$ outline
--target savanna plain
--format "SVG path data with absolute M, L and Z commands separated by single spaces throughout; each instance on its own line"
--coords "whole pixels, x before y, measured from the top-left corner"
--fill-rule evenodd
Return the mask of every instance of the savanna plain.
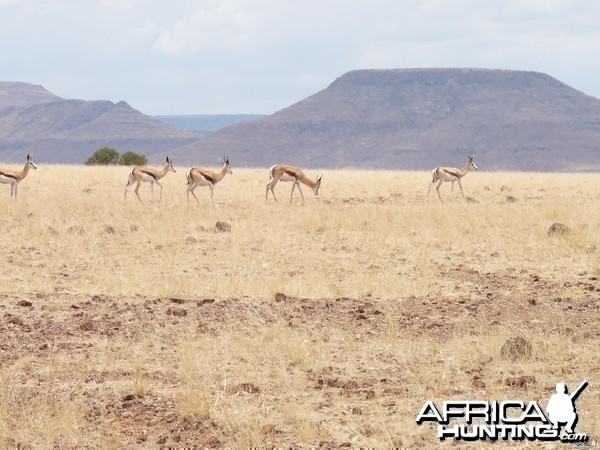
M 322 447 L 396 447 L 400 448 L 525 447 L 564 448 L 564 443 L 439 441 L 435 425 L 415 422 L 425 400 L 535 400 L 545 407 L 559 381 L 573 388 L 586 378 L 590 383 L 577 400 L 577 431 L 588 434 L 587 447 L 600 440 L 600 175 L 474 172 L 462 179 L 466 200 L 447 183 L 441 187 L 442 203 L 434 190 L 427 196 L 431 172 L 357 171 L 305 171 L 311 177 L 324 174 L 318 198 L 305 186 L 303 204 L 297 192 L 289 204 L 290 182 L 277 184 L 278 203 L 265 199 L 268 169 L 235 169 L 217 185 L 212 203 L 206 187 L 195 190 L 200 202 L 185 200 L 185 170 L 175 162 L 176 171 L 162 178 L 163 196 L 156 187 L 153 201 L 148 183 L 140 187 L 141 205 L 132 190 L 123 198 L 129 168 L 38 165 L 20 184 L 18 201 L 10 200 L 10 186 L 0 185 L 0 240 L 3 257 L 0 279 L 0 448 Z M 500 354 L 504 342 L 518 336 L 531 343 L 531 354 L 514 360 Z M 554 221 L 568 225 L 569 233 L 548 234 Z M 216 222 L 229 223 L 230 231 L 218 231 Z

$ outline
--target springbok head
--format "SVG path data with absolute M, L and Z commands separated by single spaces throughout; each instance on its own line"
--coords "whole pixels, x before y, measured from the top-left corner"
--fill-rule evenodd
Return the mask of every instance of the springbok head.
M 37 167 L 34 163 L 29 153 L 27 156 L 26 164 L 28 165 L 35 170 L 37 169 Z
M 233 174 L 230 164 L 228 156 L 223 156 L 222 161 L 221 159 L 221 164 L 227 168 L 227 172 L 230 174 Z
M 469 168 L 474 170 L 478 170 L 478 167 L 475 165 L 474 160 L 474 155 L 470 155 L 469 157 L 468 155 L 468 164 Z
M 176 171 L 173 165 L 173 161 L 167 155 L 166 160 L 166 164 L 167 164 L 170 171 L 174 173 L 176 173 Z

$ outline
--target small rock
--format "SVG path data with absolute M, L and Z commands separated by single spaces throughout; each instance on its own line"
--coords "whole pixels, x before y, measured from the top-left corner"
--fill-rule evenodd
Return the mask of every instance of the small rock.
M 32 306 L 32 302 L 27 300 L 19 300 L 21 301 L 17 302 L 17 305 L 23 307 L 30 307 Z
M 532 352 L 532 347 L 530 342 L 525 339 L 521 337 L 514 337 L 508 339 L 503 345 L 500 352 L 503 359 L 509 359 L 513 361 L 524 359 L 530 359 Z
M 477 376 L 473 378 L 471 383 L 474 388 L 481 389 L 485 389 L 486 385 L 485 382 L 479 377 Z
M 192 236 L 188 236 L 186 239 L 186 243 L 189 244 L 193 244 L 197 243 L 197 239 L 196 238 Z
M 275 295 L 275 301 L 278 302 L 286 301 L 287 300 L 287 296 L 284 293 L 278 292 Z
M 182 317 L 187 315 L 187 310 L 183 308 L 179 307 L 170 307 L 166 310 L 167 315 L 172 315 L 178 317 Z
M 8 313 L 4 316 L 7 323 L 21 326 L 25 324 L 24 323 L 23 320 L 19 317 L 18 317 Z
M 90 319 L 88 319 L 83 321 L 79 324 L 79 328 L 84 331 L 93 331 L 95 327 L 94 322 Z
M 221 221 L 217 221 L 215 225 L 215 227 L 216 231 L 221 232 L 231 232 L 231 226 L 229 223 Z
M 566 234 L 570 232 L 570 228 L 567 226 L 561 223 L 556 222 L 552 224 L 549 229 L 548 232 L 549 235 L 562 235 Z
M 115 234 L 115 230 L 112 226 L 106 225 L 104 228 L 104 232 L 108 234 Z

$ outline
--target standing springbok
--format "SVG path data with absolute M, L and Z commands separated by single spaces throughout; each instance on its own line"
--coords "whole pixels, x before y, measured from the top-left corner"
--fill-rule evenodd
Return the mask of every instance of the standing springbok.
M 273 198 L 277 201 L 274 191 L 276 184 L 280 181 L 286 182 L 291 180 L 293 183 L 290 199 L 290 203 L 292 202 L 292 198 L 295 187 L 297 187 L 301 194 L 304 203 L 304 197 L 300 185 L 300 183 L 304 184 L 312 189 L 315 195 L 317 195 L 321 184 L 322 176 L 317 176 L 316 182 L 304 175 L 303 171 L 299 168 L 287 165 L 277 164 L 270 168 L 269 172 L 271 181 L 266 186 L 266 196 L 265 201 L 268 201 L 268 194 L 269 190 L 272 192 Z
M 23 170 L 19 172 L 6 171 L 0 170 L 0 183 L 5 184 L 11 184 L 11 199 L 14 193 L 15 201 L 17 198 L 18 186 L 19 182 L 23 180 L 27 175 L 30 169 L 30 168 L 37 169 L 29 154 L 28 155 Z
M 453 190 L 454 182 L 457 181 L 461 190 L 461 194 L 465 199 L 461 183 L 461 178 L 465 176 L 470 170 L 476 170 L 478 169 L 473 160 L 475 155 L 470 155 L 466 164 L 462 170 L 456 168 L 442 167 L 438 167 L 432 171 L 433 179 L 429 187 L 427 196 L 429 196 L 430 190 L 437 181 L 436 189 L 439 199 L 442 201 L 439 189 L 443 182 L 452 182 L 451 192 Z
M 166 163 L 164 167 L 161 171 L 152 168 L 135 166 L 130 172 L 128 176 L 128 181 L 125 190 L 125 199 L 128 189 L 135 183 L 137 183 L 135 190 L 135 193 L 141 203 L 143 203 L 138 192 L 141 182 L 151 182 L 152 199 L 153 197 L 154 183 L 158 184 L 161 190 L 160 199 L 162 201 L 162 186 L 159 180 L 165 176 L 170 171 L 174 173 L 176 172 L 171 159 L 167 156 L 166 159 Z
M 212 200 L 213 197 L 214 185 L 223 179 L 226 173 L 233 174 L 230 164 L 228 156 L 224 156 L 221 161 L 222 167 L 221 171 L 218 173 L 203 168 L 193 167 L 186 173 L 187 185 L 186 193 L 188 202 L 189 204 L 189 193 L 191 192 L 199 205 L 199 201 L 194 192 L 195 189 L 199 186 L 209 186 L 210 190 L 210 199 Z

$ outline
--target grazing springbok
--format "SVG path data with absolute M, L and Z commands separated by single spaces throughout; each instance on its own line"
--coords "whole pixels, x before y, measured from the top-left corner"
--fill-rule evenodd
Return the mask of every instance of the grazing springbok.
M 30 169 L 30 168 L 37 169 L 29 154 L 27 156 L 26 162 L 22 171 L 18 172 L 0 170 L 0 183 L 5 184 L 11 184 L 11 199 L 14 193 L 15 201 L 17 198 L 18 186 L 19 182 L 23 180 L 27 175 Z
M 210 190 L 210 199 L 212 200 L 213 197 L 214 185 L 223 179 L 226 173 L 233 174 L 230 164 L 228 156 L 224 156 L 221 161 L 222 167 L 221 171 L 217 173 L 213 171 L 197 167 L 193 167 L 186 173 L 187 185 L 186 193 L 188 202 L 189 204 L 189 193 L 191 192 L 199 205 L 199 201 L 194 192 L 195 189 L 199 186 L 209 186 Z
M 439 198 L 442 202 L 441 196 L 439 191 L 440 187 L 443 182 L 452 182 L 451 192 L 453 191 L 454 181 L 458 182 L 463 199 L 465 199 L 461 183 L 461 178 L 465 176 L 470 170 L 476 170 L 478 169 L 473 160 L 475 155 L 471 155 L 462 170 L 456 168 L 442 167 L 438 167 L 432 171 L 433 179 L 428 190 L 428 197 L 432 187 L 437 183 L 436 189 Z
M 138 192 L 141 182 L 151 182 L 152 199 L 153 197 L 154 184 L 158 184 L 161 190 L 160 199 L 162 201 L 162 186 L 159 180 L 165 176 L 170 171 L 175 173 L 176 171 L 171 160 L 167 155 L 166 159 L 166 163 L 164 167 L 161 171 L 152 168 L 135 166 L 130 172 L 128 176 L 128 181 L 125 190 L 125 199 L 128 189 L 135 183 L 137 183 L 135 190 L 135 193 L 141 203 L 143 203 Z
M 321 184 L 322 176 L 317 176 L 316 182 L 307 177 L 300 168 L 292 166 L 280 164 L 276 164 L 269 169 L 270 181 L 266 186 L 266 196 L 265 201 L 268 201 L 268 192 L 271 191 L 273 198 L 277 201 L 274 191 L 276 184 L 280 181 L 286 182 L 291 180 L 293 183 L 290 199 L 292 203 L 292 198 L 295 187 L 297 187 L 301 194 L 303 203 L 304 201 L 304 197 L 300 185 L 300 183 L 304 184 L 312 189 L 315 195 L 317 195 Z

